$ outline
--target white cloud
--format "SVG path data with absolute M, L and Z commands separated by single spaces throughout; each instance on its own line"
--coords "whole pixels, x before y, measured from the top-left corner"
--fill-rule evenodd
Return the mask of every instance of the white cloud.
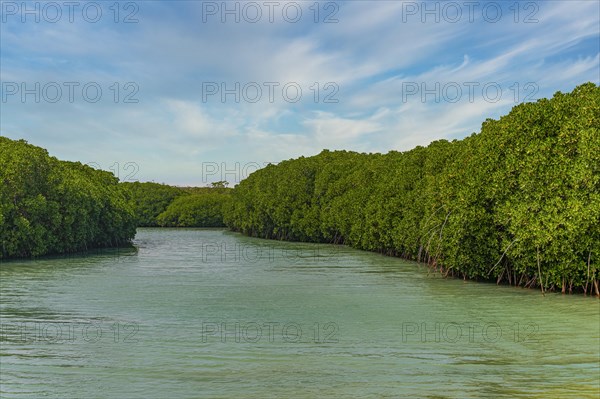
M 382 126 L 377 122 L 371 119 L 355 119 L 343 118 L 330 113 L 321 112 L 317 112 L 315 116 L 304 121 L 303 125 L 309 128 L 309 134 L 314 140 L 314 145 L 324 148 L 331 149 L 351 149 L 362 141 L 368 141 L 368 138 L 371 134 L 382 130 Z
M 24 137 L 65 159 L 95 160 L 105 166 L 117 161 L 138 161 L 141 175 L 150 180 L 193 185 L 202 161 L 274 162 L 302 155 L 313 155 L 325 148 L 370 151 L 406 150 L 439 138 L 459 138 L 479 129 L 482 120 L 508 112 L 513 105 L 511 85 L 533 82 L 540 88 L 537 97 L 552 95 L 557 90 L 567 91 L 587 80 L 598 82 L 600 63 L 598 48 L 598 2 L 539 2 L 538 24 L 513 23 L 511 14 L 499 24 L 489 24 L 479 18 L 473 23 L 440 23 L 402 22 L 402 2 L 351 2 L 339 3 L 338 24 L 295 24 L 263 22 L 259 24 L 203 24 L 199 4 L 188 2 L 168 3 L 144 2 L 137 24 L 126 26 L 115 24 L 2 24 L 1 41 L 3 52 L 1 79 L 5 81 L 100 81 L 105 88 L 113 82 L 138 82 L 140 104 L 105 103 L 2 104 L 0 132 L 15 138 Z M 304 90 L 302 102 L 285 102 L 279 95 L 273 103 L 263 100 L 255 104 L 219 100 L 202 102 L 202 82 L 259 82 L 298 82 Z M 421 100 L 420 93 L 407 97 L 406 82 L 428 85 L 456 82 L 465 89 L 459 102 Z M 310 86 L 315 83 L 337 82 L 339 89 L 337 105 L 313 101 Z M 496 103 L 482 99 L 481 84 L 497 82 L 503 90 L 502 99 Z M 480 82 L 473 102 L 469 101 L 464 82 Z

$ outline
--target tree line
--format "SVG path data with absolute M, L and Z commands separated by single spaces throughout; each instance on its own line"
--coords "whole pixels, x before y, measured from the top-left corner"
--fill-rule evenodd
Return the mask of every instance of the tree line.
M 515 106 L 509 114 L 497 120 L 488 119 L 482 125 L 481 131 L 462 140 L 442 140 L 405 152 L 392 151 L 386 154 L 372 154 L 326 150 L 313 157 L 302 157 L 266 167 L 253 173 L 235 188 L 225 211 L 225 222 L 232 229 L 251 236 L 282 240 L 336 243 L 428 263 L 446 275 L 548 290 L 598 292 L 600 245 L 600 87 L 588 82 L 565 94 L 558 91 L 552 98 Z
M 46 150 L 32 145 L 23 140 L 14 141 L 0 135 L 0 259 L 34 257 L 43 255 L 72 253 L 91 249 L 129 245 L 134 237 L 137 227 L 157 226 L 172 227 L 224 227 L 223 216 L 223 206 L 230 198 L 225 182 L 214 183 L 212 187 L 177 187 L 154 183 L 120 183 L 112 173 L 95 169 L 77 162 L 62 161 L 50 156 Z
M 46 150 L 29 144 L 23 140 L 16 141 L 0 136 L 0 258 L 41 256 L 45 254 L 77 252 L 94 248 L 119 246 L 129 243 L 136 231 L 134 212 L 128 193 L 112 173 L 93 169 L 78 162 L 61 161 L 49 155 Z
M 122 184 L 131 194 L 136 217 L 137 226 L 142 227 L 225 227 L 223 215 L 225 205 L 229 202 L 232 189 L 226 188 L 226 182 L 213 183 L 211 187 L 178 187 L 149 182 L 142 183 L 138 182 L 126 182 Z
M 385 154 L 325 150 L 318 155 L 285 161 L 256 171 L 231 190 L 222 181 L 211 187 L 176 187 L 154 183 L 119 183 L 114 175 L 77 163 L 57 160 L 41 148 L 0 136 L 0 256 L 4 258 L 38 256 L 51 253 L 65 253 L 129 243 L 137 226 L 194 227 L 227 227 L 248 235 L 270 239 L 334 243 L 427 263 L 446 275 L 549 290 L 595 292 L 598 296 L 600 243 L 600 87 L 588 82 L 569 93 L 556 93 L 552 98 L 515 106 L 509 114 L 497 120 L 487 119 L 479 132 L 461 140 L 441 140 L 403 152 L 392 151 Z

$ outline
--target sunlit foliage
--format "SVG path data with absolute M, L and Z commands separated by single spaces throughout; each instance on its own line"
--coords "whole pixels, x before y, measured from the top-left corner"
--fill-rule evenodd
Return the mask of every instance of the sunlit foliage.
M 47 254 L 75 252 L 92 248 L 116 246 L 128 243 L 135 234 L 135 220 L 127 191 L 122 188 L 112 173 L 98 170 L 79 163 L 61 161 L 49 156 L 46 150 L 29 144 L 23 140 L 15 141 L 0 136 L 0 257 L 29 257 Z
M 518 105 L 507 115 L 497 120 L 485 120 L 480 133 L 452 142 L 442 140 L 403 153 L 369 154 L 326 150 L 317 156 L 286 161 L 267 167 L 252 174 L 235 188 L 225 216 L 228 226 L 249 235 L 273 239 L 341 243 L 364 249 L 426 262 L 447 274 L 468 278 L 504 282 L 514 285 L 566 291 L 598 289 L 600 248 L 600 88 L 590 82 L 567 94 L 557 92 L 553 98 Z

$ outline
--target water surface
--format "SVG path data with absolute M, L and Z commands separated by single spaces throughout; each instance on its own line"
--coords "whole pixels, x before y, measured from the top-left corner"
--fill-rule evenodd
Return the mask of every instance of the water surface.
M 597 398 L 600 394 L 600 306 L 597 299 L 553 294 L 544 297 L 537 291 L 441 278 L 418 264 L 339 246 L 280 242 L 255 239 L 222 230 L 198 229 L 139 229 L 135 242 L 137 250 L 111 250 L 69 257 L 5 262 L 0 265 L 1 319 L 0 396 L 6 398 L 194 398 L 337 397 L 490 398 Z

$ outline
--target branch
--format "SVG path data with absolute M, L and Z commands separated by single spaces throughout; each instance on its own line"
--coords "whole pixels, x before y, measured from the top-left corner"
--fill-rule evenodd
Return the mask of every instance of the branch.
M 516 239 L 509 244 L 503 253 L 500 258 L 497 262 L 490 270 L 488 273 L 488 277 L 490 275 L 493 270 L 497 267 L 507 252 L 510 247 L 518 240 Z

